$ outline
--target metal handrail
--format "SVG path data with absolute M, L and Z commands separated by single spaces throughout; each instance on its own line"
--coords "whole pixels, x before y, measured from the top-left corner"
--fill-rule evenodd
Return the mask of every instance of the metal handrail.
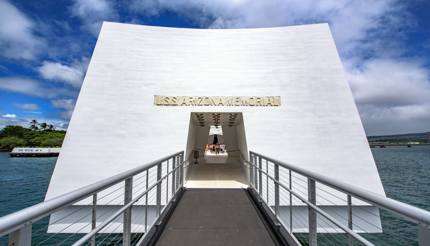
M 122 214 L 123 214 L 125 210 L 129 208 L 138 201 L 150 191 L 158 185 L 171 174 L 175 172 L 178 168 L 182 168 L 182 165 L 179 165 L 167 173 L 159 180 L 146 189 L 146 190 L 133 199 L 133 200 L 126 204 L 120 209 L 116 212 L 104 222 L 100 225 L 98 226 L 88 233 L 83 237 L 73 244 L 73 246 L 78 246 L 83 244 L 93 237 L 95 235 Z M 185 160 L 182 164 L 186 162 Z
M 417 223 L 422 224 L 429 228 L 430 224 L 430 212 L 420 208 L 395 200 L 361 188 L 336 180 L 309 170 L 304 169 L 260 154 L 250 151 L 251 154 L 254 154 L 285 168 L 293 171 L 337 190 L 339 190 L 351 196 L 367 202 L 379 208 L 382 208 L 393 212 L 407 219 Z M 251 163 L 249 161 L 245 160 L 247 163 Z
M 23 227 L 27 223 L 32 222 L 49 215 L 65 207 L 73 204 L 98 192 L 114 185 L 157 165 L 158 164 L 178 155 L 183 154 L 183 150 L 173 154 L 124 172 L 83 187 L 62 195 L 55 197 L 51 199 L 2 217 L 0 217 L 0 236 L 2 236 Z
M 357 233 L 343 225 L 327 213 L 314 204 L 313 204 L 303 197 L 296 192 L 286 186 L 277 180 L 272 177 L 266 172 L 261 169 L 248 161 L 244 160 L 246 162 L 253 166 L 257 169 L 262 173 L 266 175 L 266 177 L 270 179 L 274 182 L 302 201 L 304 203 L 316 211 L 328 220 L 348 234 L 350 235 L 358 241 L 367 246 L 372 246 L 374 245 Z

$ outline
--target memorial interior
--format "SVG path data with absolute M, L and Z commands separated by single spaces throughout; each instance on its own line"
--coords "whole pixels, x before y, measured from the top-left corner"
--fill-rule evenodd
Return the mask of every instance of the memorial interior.
M 246 173 L 240 161 L 240 155 L 247 152 L 245 131 L 242 113 L 236 112 L 194 112 L 190 114 L 190 121 L 187 145 L 187 152 L 190 157 L 190 164 L 187 171 L 187 179 L 186 186 L 190 188 L 247 188 Z

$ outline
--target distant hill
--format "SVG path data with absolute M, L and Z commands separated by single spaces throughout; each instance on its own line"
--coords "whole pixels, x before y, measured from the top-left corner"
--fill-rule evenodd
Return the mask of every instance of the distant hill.
M 369 136 L 367 137 L 369 142 L 388 142 L 392 143 L 407 142 L 415 142 L 426 143 L 430 143 L 430 132 L 425 132 L 423 133 L 412 133 L 395 135 L 391 135 L 373 136 Z

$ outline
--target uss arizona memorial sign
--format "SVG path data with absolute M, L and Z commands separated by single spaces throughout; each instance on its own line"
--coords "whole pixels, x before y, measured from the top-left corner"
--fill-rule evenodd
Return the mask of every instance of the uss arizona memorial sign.
M 281 100 L 280 96 L 166 96 L 154 95 L 154 105 L 159 106 L 269 106 L 276 107 L 281 105 Z

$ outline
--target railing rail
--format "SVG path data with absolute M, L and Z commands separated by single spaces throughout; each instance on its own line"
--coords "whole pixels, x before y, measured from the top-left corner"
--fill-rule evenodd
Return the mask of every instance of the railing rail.
M 352 238 L 365 245 L 374 245 L 352 230 L 353 217 L 352 214 L 352 197 L 379 208 L 396 214 L 410 221 L 418 224 L 419 228 L 419 240 L 420 245 L 430 245 L 430 212 L 383 196 L 336 180 L 302 168 L 250 151 L 249 160 L 244 159 L 245 164 L 249 166 L 249 181 L 251 186 L 260 197 L 262 201 L 267 203 L 270 208 L 268 192 L 269 186 L 269 181 L 274 184 L 273 201 L 273 212 L 276 218 L 279 218 L 279 189 L 281 188 L 289 193 L 290 220 L 288 228 L 281 219 L 280 224 L 284 226 L 291 234 L 293 229 L 292 222 L 293 215 L 292 212 L 292 197 L 295 197 L 308 206 L 308 215 L 309 245 L 317 245 L 317 213 L 335 225 L 350 236 L 349 245 L 352 245 Z M 347 226 L 338 221 L 316 205 L 316 182 L 329 187 L 347 196 Z M 307 198 L 292 189 L 292 173 L 296 173 L 307 179 Z M 279 169 L 281 168 L 288 172 L 289 178 L 286 180 L 279 179 Z M 269 174 L 268 167 L 269 162 L 273 164 L 272 174 Z M 266 184 L 263 184 L 262 174 L 266 177 Z M 263 159 L 266 163 L 266 168 L 264 168 Z M 264 196 L 263 191 L 264 190 L 267 197 Z M 283 183 L 286 181 L 290 183 Z
M 131 201 L 125 205 L 108 219 L 103 223 L 95 228 L 94 229 L 79 240 L 72 245 L 74 246 L 78 246 L 83 244 L 87 241 L 93 236 L 104 228 L 111 222 L 122 214 L 129 208 L 144 196 L 151 190 L 157 186 L 165 179 L 171 174 L 176 172 L 177 169 L 182 167 L 182 165 L 175 167 L 174 169 L 169 172 L 154 184 L 147 188 L 144 192 L 140 194 Z
M 290 164 L 259 154 L 252 152 L 250 152 L 252 156 L 254 154 L 271 162 L 277 163 L 279 165 L 307 177 L 319 182 L 330 187 L 343 192 L 361 200 L 365 201 L 375 206 L 389 210 L 398 214 L 416 223 L 421 223 L 430 227 L 430 212 L 420 208 L 380 195 L 368 190 L 363 189 L 353 185 L 338 181 L 334 179 Z
M 89 236 L 84 236 L 85 241 L 92 239 L 91 244 L 94 245 L 95 241 L 94 235 L 120 215 L 124 213 L 124 229 L 123 233 L 125 238 L 124 245 L 130 245 L 130 238 L 131 222 L 131 206 L 135 204 L 142 197 L 146 196 L 146 206 L 148 206 L 148 192 L 153 189 L 157 189 L 157 194 L 161 189 L 161 185 L 167 178 L 167 183 L 166 188 L 169 193 L 169 176 L 171 187 L 170 193 L 172 194 L 169 201 L 169 194 L 165 195 L 166 199 L 165 208 L 179 189 L 183 187 L 184 177 L 183 167 L 185 162 L 184 159 L 184 152 L 182 151 L 173 154 L 121 173 L 48 200 L 0 218 L 0 237 L 9 233 L 9 239 L 10 245 L 31 245 L 31 224 L 62 209 L 85 199 L 93 197 L 93 208 L 92 229 Z M 96 227 L 95 214 L 97 194 L 122 182 L 125 182 L 124 199 L 124 205 L 105 222 Z M 139 174 L 145 174 L 146 171 L 146 189 L 141 193 L 132 198 L 133 177 Z M 150 169 L 157 166 L 157 179 L 155 183 L 148 187 L 148 174 Z M 162 167 L 161 169 L 162 162 L 166 164 L 168 170 L 161 175 Z M 161 212 L 161 201 L 158 200 L 156 206 L 158 210 L 158 217 Z M 147 228 L 145 224 L 145 232 Z M 147 220 L 145 215 L 145 222 Z M 83 240 L 78 242 L 85 242 Z M 172 166 L 171 170 L 168 169 Z
M 91 245 L 96 245 L 96 236 L 104 230 L 122 215 L 122 244 L 127 246 L 132 244 L 131 223 L 132 206 L 142 199 L 145 208 L 144 225 L 144 233 L 133 242 L 137 245 L 143 245 L 150 240 L 151 231 L 166 209 L 175 199 L 178 191 L 182 189 L 185 177 L 184 170 L 185 164 L 183 151 L 181 151 L 100 181 L 0 218 L 0 236 L 8 234 L 10 245 L 31 245 L 33 223 L 60 210 L 76 204 L 92 197 L 92 202 L 89 207 L 91 219 L 89 232 L 73 241 L 75 246 L 82 245 L 87 242 Z M 418 224 L 418 240 L 420 245 L 430 245 L 430 212 L 333 179 L 319 174 L 251 151 L 248 161 L 242 156 L 243 161 L 248 168 L 249 173 L 248 177 L 251 189 L 258 199 L 265 204 L 276 220 L 275 224 L 291 234 L 291 245 L 300 245 L 293 233 L 293 197 L 308 207 L 307 219 L 308 227 L 308 244 L 312 246 L 317 245 L 319 222 L 322 217 L 348 236 L 347 244 L 352 246 L 354 241 L 368 246 L 373 245 L 369 240 L 356 232 L 354 228 L 352 198 L 356 199 L 398 215 L 408 220 Z M 318 192 L 320 189 L 319 184 L 330 188 L 346 196 L 346 220 L 340 221 L 317 203 Z M 123 182 L 124 182 L 123 202 L 119 208 L 102 221 L 98 221 L 97 212 L 101 193 Z M 149 192 L 155 190 L 155 212 L 156 218 L 149 226 L 148 222 Z M 293 174 L 304 178 L 306 192 L 305 196 L 293 188 Z M 144 190 L 133 195 L 133 186 L 136 182 L 136 176 L 143 174 L 138 179 L 145 178 Z M 287 203 L 289 207 L 289 221 L 282 217 L 282 209 Z M 273 198 L 269 197 L 269 184 L 273 184 Z M 156 179 L 153 183 L 148 181 L 150 174 Z M 269 162 L 273 169 L 269 171 Z M 380 217 L 379 213 L 374 216 Z

